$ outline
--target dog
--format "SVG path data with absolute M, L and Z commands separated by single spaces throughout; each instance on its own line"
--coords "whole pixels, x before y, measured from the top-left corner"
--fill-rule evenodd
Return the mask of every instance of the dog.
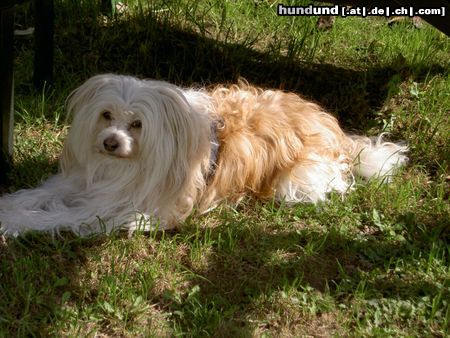
M 200 213 L 207 212 L 224 200 L 235 204 L 247 194 L 264 200 L 273 199 L 287 204 L 303 202 L 316 203 L 324 201 L 331 192 L 345 194 L 352 187 L 355 174 L 365 178 L 380 177 L 387 181 L 396 170 L 407 162 L 407 145 L 383 141 L 383 135 L 373 138 L 345 134 L 336 119 L 316 104 L 308 101 L 293 93 L 255 88 L 242 79 L 238 84 L 207 89 L 182 88 L 163 81 L 138 79 L 130 76 L 104 74 L 92 77 L 69 95 L 67 109 L 73 121 L 60 158 L 60 172 L 35 189 L 23 190 L 0 197 L 0 232 L 7 236 L 17 236 L 30 230 L 57 233 L 68 230 L 82 236 L 117 229 L 171 229 L 183 222 L 194 209 Z

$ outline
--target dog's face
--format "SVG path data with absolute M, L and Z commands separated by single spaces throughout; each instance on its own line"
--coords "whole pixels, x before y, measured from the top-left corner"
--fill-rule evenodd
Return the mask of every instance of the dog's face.
M 71 152 L 80 163 L 93 162 L 98 155 L 98 160 L 105 156 L 111 159 L 128 159 L 142 161 L 141 155 L 145 154 L 146 159 L 153 160 L 163 154 L 168 155 L 175 150 L 168 147 L 182 143 L 175 140 L 183 134 L 185 120 L 181 125 L 179 120 L 189 119 L 189 107 L 186 102 L 181 91 L 166 83 L 157 81 L 144 81 L 129 77 L 106 74 L 91 78 L 73 92 L 68 101 L 68 109 L 74 117 L 66 149 L 69 157 Z
M 110 166 L 110 171 L 114 171 L 119 166 L 125 168 L 138 167 L 154 179 L 167 185 L 179 184 L 193 165 L 209 154 L 210 130 L 210 120 L 208 115 L 198 113 L 189 102 L 196 101 L 186 97 L 184 90 L 165 82 L 153 80 L 139 80 L 132 77 L 108 74 L 93 77 L 80 86 L 70 95 L 67 105 L 69 113 L 73 114 L 73 120 L 60 162 L 62 172 L 67 173 L 73 168 L 94 168 L 104 164 Z M 110 160 L 118 161 L 116 166 Z
M 94 134 L 96 135 L 94 148 L 103 154 L 113 156 L 120 158 L 133 158 L 138 154 L 141 135 L 143 126 L 142 125 L 142 118 L 139 113 L 115 108 L 117 109 L 105 109 L 100 112 L 96 125 Z

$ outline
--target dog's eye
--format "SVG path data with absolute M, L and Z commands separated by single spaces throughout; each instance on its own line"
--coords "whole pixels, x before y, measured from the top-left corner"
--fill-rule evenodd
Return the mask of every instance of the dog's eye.
M 138 129 L 142 127 L 142 122 L 140 120 L 136 120 L 134 121 L 130 124 L 131 129 L 132 128 Z
M 107 120 L 112 120 L 112 116 L 111 112 L 107 111 L 106 111 L 102 113 L 103 118 L 105 118 Z

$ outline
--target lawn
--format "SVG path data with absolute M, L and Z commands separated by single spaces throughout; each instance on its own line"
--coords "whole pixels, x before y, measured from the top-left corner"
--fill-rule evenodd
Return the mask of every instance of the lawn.
M 213 336 L 220 337 L 298 337 L 305 336 L 448 337 L 449 331 L 450 274 L 449 269 L 450 203 L 450 39 L 425 23 L 419 30 L 408 20 L 389 26 L 385 18 L 337 18 L 332 30 L 317 31 L 315 17 L 277 17 L 275 1 L 130 0 L 111 17 L 101 16 L 97 1 L 55 0 L 55 82 L 38 92 L 32 86 L 33 51 L 31 38 L 17 37 L 15 47 L 15 133 L 14 166 L 6 192 L 32 187 L 57 171 L 57 161 L 70 123 L 64 110 L 66 96 L 92 74 L 112 72 L 167 80 L 183 86 L 231 83 L 242 77 L 259 86 L 290 90 L 321 104 L 338 118 L 345 130 L 373 135 L 388 131 L 391 140 L 404 140 L 410 145 L 410 162 L 389 185 L 359 181 L 345 199 L 333 194 L 328 202 L 317 205 L 304 204 L 293 207 L 247 199 L 236 206 L 222 205 L 204 216 L 191 216 L 179 230 L 168 232 L 121 234 L 80 238 L 67 233 L 57 239 L 45 234 L 30 234 L 17 239 L 0 239 L 0 337 L 20 336 L 119 337 Z M 16 8 L 16 28 L 26 28 L 33 23 L 33 10 L 26 4 Z

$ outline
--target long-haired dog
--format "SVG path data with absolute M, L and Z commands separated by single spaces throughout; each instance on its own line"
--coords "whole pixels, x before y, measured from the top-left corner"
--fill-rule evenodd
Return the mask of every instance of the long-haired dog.
M 217 87 L 212 91 L 181 88 L 165 82 L 152 80 L 141 80 L 128 76 L 106 74 L 92 77 L 70 95 L 67 106 L 73 117 L 73 122 L 60 159 L 60 173 L 50 178 L 38 188 L 18 192 L 0 197 L 0 233 L 14 236 L 30 230 L 57 232 L 61 230 L 71 230 L 81 235 L 121 228 L 134 229 L 138 227 L 168 229 L 180 223 L 195 209 L 200 212 L 207 211 L 223 200 L 234 202 L 249 194 L 262 199 L 274 199 L 288 203 L 323 201 L 332 190 L 343 194 L 351 187 L 354 173 L 368 179 L 373 176 L 388 177 L 397 168 L 406 162 L 407 146 L 383 141 L 381 136 L 373 139 L 345 134 L 339 126 L 337 120 L 317 105 L 307 101 L 294 94 L 275 90 L 263 90 L 251 86 L 244 81 L 229 87 Z

